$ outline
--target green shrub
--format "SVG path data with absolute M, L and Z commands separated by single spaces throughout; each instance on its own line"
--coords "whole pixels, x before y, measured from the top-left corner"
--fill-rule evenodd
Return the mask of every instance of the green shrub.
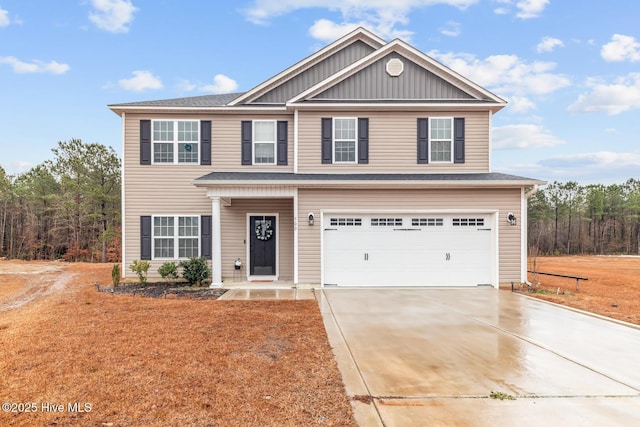
M 187 261 L 181 261 L 180 265 L 183 269 L 182 276 L 192 285 L 196 284 L 201 285 L 203 281 L 209 278 L 211 274 L 211 272 L 207 263 L 206 259 L 202 258 L 192 258 Z
M 158 272 L 163 279 L 167 279 L 174 280 L 179 277 L 178 272 L 178 265 L 174 262 L 167 262 L 158 267 Z
M 146 285 L 147 281 L 147 273 L 150 267 L 150 261 L 142 261 L 134 260 L 130 267 L 131 270 L 138 276 L 139 280 L 142 285 Z
M 120 265 L 117 263 L 113 265 L 113 267 L 111 273 L 113 288 L 115 289 L 118 285 L 120 281 L 121 275 L 120 269 Z

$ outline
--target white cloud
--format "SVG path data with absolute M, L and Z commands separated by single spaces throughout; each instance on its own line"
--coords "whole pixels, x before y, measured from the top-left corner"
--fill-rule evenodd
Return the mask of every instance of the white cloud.
M 625 153 L 605 151 L 599 151 L 601 152 L 582 153 L 554 156 L 540 161 L 539 163 L 545 167 L 562 168 L 566 169 L 570 168 L 581 169 L 588 168 L 609 171 L 613 169 L 630 168 L 637 170 L 640 169 L 640 155 L 636 153 Z
M 541 41 L 537 46 L 536 49 L 538 53 L 548 52 L 552 52 L 556 47 L 563 47 L 564 43 L 559 39 L 551 37 L 544 37 Z
M 355 23 L 349 23 L 337 24 L 332 21 L 325 19 L 320 19 L 315 22 L 309 30 L 309 34 L 315 39 L 325 41 L 332 41 L 338 39 L 356 29 L 361 24 Z
M 66 73 L 70 69 L 69 65 L 52 61 L 48 63 L 42 62 L 44 61 L 35 60 L 31 62 L 24 62 L 12 56 L 8 56 L 6 57 L 0 57 L 0 64 L 5 64 L 10 65 L 15 73 L 22 74 L 31 73 L 54 74 L 58 75 Z
M 150 89 L 161 89 L 163 85 L 160 79 L 148 71 L 142 71 L 138 70 L 133 72 L 133 77 L 129 79 L 122 79 L 118 81 L 118 85 L 125 90 L 129 90 L 138 92 Z
M 625 77 L 618 78 L 614 83 L 608 84 L 595 79 L 588 81 L 587 84 L 591 88 L 590 92 L 580 95 L 575 103 L 569 106 L 567 110 L 571 113 L 598 112 L 604 112 L 609 115 L 616 115 L 629 110 L 640 108 L 640 73 L 631 73 Z
M 132 4 L 130 0 L 91 0 L 91 4 L 96 11 L 89 13 L 89 19 L 99 28 L 109 32 L 118 33 L 128 32 L 133 19 L 133 15 L 138 9 Z
M 368 28 L 385 38 L 402 38 L 406 40 L 413 34 L 409 31 L 396 29 L 397 25 L 406 25 L 408 21 L 408 15 L 412 9 L 422 8 L 440 4 L 447 5 L 464 10 L 480 0 L 254 0 L 251 6 L 244 10 L 246 18 L 251 22 L 258 24 L 267 24 L 271 19 L 300 9 L 321 8 L 340 12 L 342 16 L 342 23 L 337 23 L 324 19 L 317 21 L 310 30 L 311 35 L 323 41 L 335 40 L 335 36 L 329 39 L 329 34 L 343 34 L 343 30 L 363 26 Z
M 15 178 L 16 176 L 27 172 L 37 165 L 27 161 L 11 161 L 4 165 L 5 172 L 7 176 L 12 176 Z
M 518 18 L 525 19 L 535 18 L 540 16 L 546 6 L 549 2 L 549 0 L 523 0 L 517 2 L 516 6 L 519 10 L 516 15 Z
M 618 34 L 614 34 L 610 42 L 604 45 L 601 50 L 601 55 L 604 60 L 609 62 L 616 61 L 623 61 L 627 60 L 633 62 L 640 61 L 640 43 L 634 37 Z
M 502 94 L 519 96 L 548 94 L 570 85 L 570 80 L 562 74 L 555 74 L 550 72 L 556 67 L 556 63 L 537 61 L 529 63 L 515 55 L 493 55 L 483 59 L 478 59 L 473 54 L 459 53 L 441 53 L 437 50 L 429 52 L 429 55 L 437 59 L 462 75 L 483 86 Z
M 446 26 L 440 29 L 441 34 L 451 37 L 455 37 L 459 36 L 462 32 L 462 27 L 460 23 L 453 21 L 449 21 Z
M 237 89 L 238 85 L 236 81 L 222 74 L 217 74 L 214 78 L 214 83 L 210 85 L 206 85 L 199 88 L 199 90 L 206 92 L 210 92 L 215 94 L 219 94 L 230 93 Z
M 518 96 L 514 96 L 508 99 L 509 104 L 508 107 L 512 112 L 518 113 L 522 113 L 530 111 L 536 109 L 536 104 L 527 97 Z
M 8 14 L 8 11 L 3 9 L 0 9 L 0 28 L 9 26 L 11 22 L 10 21 Z
M 536 147 L 551 147 L 565 143 L 565 141 L 555 136 L 543 127 L 535 124 L 516 124 L 514 125 L 507 125 L 494 127 L 492 132 L 493 144 L 493 148 L 497 150 L 522 149 Z

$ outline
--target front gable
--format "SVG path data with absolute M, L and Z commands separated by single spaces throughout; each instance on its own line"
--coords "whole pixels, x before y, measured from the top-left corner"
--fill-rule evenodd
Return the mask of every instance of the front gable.
M 368 44 L 360 40 L 355 40 L 354 42 L 324 59 L 279 85 L 268 91 L 250 102 L 254 104 L 283 104 L 289 99 L 302 92 L 312 86 L 336 73 L 345 67 L 367 56 L 373 52 L 375 48 Z
M 475 97 L 404 56 L 396 52 L 392 52 L 368 66 L 358 71 L 331 87 L 317 94 L 313 99 L 320 100 L 441 100 L 464 99 L 475 99 Z M 395 69 L 387 70 L 393 67 L 401 67 L 400 73 Z

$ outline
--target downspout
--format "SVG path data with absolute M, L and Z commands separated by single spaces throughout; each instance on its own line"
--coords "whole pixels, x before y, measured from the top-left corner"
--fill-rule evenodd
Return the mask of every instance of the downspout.
M 521 253 L 523 254 L 522 258 L 521 273 L 521 282 L 531 286 L 531 284 L 528 280 L 527 273 L 528 251 L 528 199 L 538 191 L 538 185 L 535 185 L 528 189 L 522 187 L 521 206 Z
M 120 269 L 122 278 L 126 278 L 126 268 L 124 268 L 126 261 L 126 249 L 125 230 L 126 227 L 125 194 L 125 145 L 126 114 L 123 110 L 122 115 L 122 148 L 121 177 L 121 258 L 122 268 Z

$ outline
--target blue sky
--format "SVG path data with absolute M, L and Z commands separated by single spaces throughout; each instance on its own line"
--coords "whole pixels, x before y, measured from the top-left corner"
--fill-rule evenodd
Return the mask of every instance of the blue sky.
M 106 145 L 121 153 L 121 122 L 107 104 L 231 92 L 246 91 L 360 25 L 389 41 L 398 37 L 509 101 L 509 105 L 493 117 L 492 170 L 542 179 L 610 184 L 640 177 L 640 2 L 633 0 L 585 1 L 571 0 L 253 0 L 249 1 L 143 0 L 58 0 L 52 3 L 33 0 L 0 0 L 0 163 L 10 175 L 20 173 L 54 156 L 51 152 L 58 142 L 77 138 Z

